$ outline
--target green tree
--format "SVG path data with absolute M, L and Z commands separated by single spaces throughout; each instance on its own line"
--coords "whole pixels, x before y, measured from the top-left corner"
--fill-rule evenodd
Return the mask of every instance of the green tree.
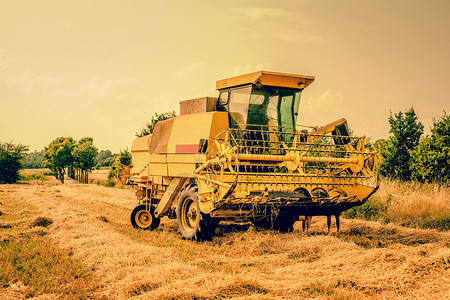
M 112 165 L 115 159 L 118 155 L 119 154 L 112 154 L 110 150 L 101 150 L 97 156 L 97 159 L 98 167 L 107 167 Z
M 108 180 L 112 180 L 113 178 L 117 178 L 121 171 L 123 165 L 130 166 L 132 163 L 132 158 L 131 153 L 127 150 L 123 150 L 125 151 L 120 151 L 119 155 L 116 158 L 112 166 L 111 167 L 109 172 L 107 176 Z
M 444 115 L 439 119 L 437 120 L 433 119 L 432 137 L 433 139 L 438 140 L 446 147 L 450 146 L 450 116 L 446 114 L 444 110 Z
M 72 152 L 75 145 L 75 140 L 71 137 L 59 137 L 52 141 L 44 150 L 44 161 L 45 166 L 51 169 L 59 180 L 64 184 L 64 180 L 65 168 L 68 167 L 73 166 L 74 158 Z
M 28 169 L 33 169 L 42 168 L 44 167 L 44 163 L 43 150 L 39 151 L 36 151 L 35 149 L 35 151 L 26 155 L 24 161 L 24 167 Z
M 0 183 L 15 183 L 19 178 L 19 172 L 23 167 L 23 160 L 28 149 L 25 145 L 9 143 L 0 142 Z
M 92 170 L 96 164 L 96 159 L 98 154 L 98 150 L 93 144 L 93 139 L 89 137 L 85 137 L 78 141 L 74 147 L 72 153 L 74 158 L 74 162 L 73 166 L 79 171 L 77 180 L 81 182 L 88 183 L 88 172 Z
M 140 132 L 136 133 L 137 138 L 138 137 L 142 137 L 149 134 L 152 134 L 155 126 L 159 121 L 161 121 L 172 118 L 176 116 L 175 111 L 169 111 L 171 112 L 161 113 L 162 114 L 155 113 L 150 122 L 147 122 L 145 126 Z
M 382 168 L 386 168 L 384 165 L 385 161 L 389 161 L 393 159 L 392 156 L 394 152 L 392 140 L 390 139 L 384 140 L 386 139 L 380 139 L 375 142 L 373 146 L 377 153 L 376 156 L 376 161 L 380 163 L 375 165 L 375 170 L 376 174 L 382 174 L 381 170 Z
M 414 151 L 412 151 L 412 162 L 411 166 L 412 176 L 413 179 L 421 182 L 435 182 L 446 183 L 450 182 L 450 117 L 444 111 L 444 115 L 439 120 L 433 120 L 433 126 L 431 130 L 432 133 L 430 137 L 426 137 L 420 140 L 420 142 Z
M 402 180 L 411 180 L 411 153 L 418 144 L 421 136 L 423 133 L 423 125 L 418 120 L 418 118 L 413 107 L 404 113 L 400 112 L 389 116 L 390 132 L 392 135 L 386 142 L 382 144 L 383 148 L 381 151 L 382 159 L 380 167 L 380 174 L 386 176 Z

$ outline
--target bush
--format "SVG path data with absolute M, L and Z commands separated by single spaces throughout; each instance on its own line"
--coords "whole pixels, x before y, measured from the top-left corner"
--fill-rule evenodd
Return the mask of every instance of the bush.
M 32 181 L 34 180 L 45 181 L 48 179 L 41 173 L 42 174 L 38 174 L 32 173 L 34 174 L 20 174 L 20 180 L 23 181 Z
M 23 167 L 23 160 L 25 156 L 25 152 L 29 149 L 25 146 L 20 144 L 16 145 L 12 143 L 6 143 L 0 142 L 0 183 L 15 183 L 20 177 L 19 172 Z
M 116 184 L 117 183 L 112 180 L 109 179 L 105 181 L 100 182 L 102 183 L 100 184 L 106 187 L 114 187 Z
M 131 153 L 127 150 L 123 150 L 125 151 L 120 151 L 120 153 L 116 158 L 112 166 L 111 167 L 109 172 L 107 176 L 108 180 L 110 181 L 114 178 L 118 177 L 122 169 L 123 164 L 128 166 L 132 164 L 132 158 Z
M 358 218 L 368 220 L 378 220 L 385 214 L 389 204 L 390 200 L 389 198 L 386 203 L 381 201 L 375 197 L 370 197 L 364 204 L 360 206 L 354 207 L 346 211 L 341 214 L 346 218 L 351 218 L 353 219 Z

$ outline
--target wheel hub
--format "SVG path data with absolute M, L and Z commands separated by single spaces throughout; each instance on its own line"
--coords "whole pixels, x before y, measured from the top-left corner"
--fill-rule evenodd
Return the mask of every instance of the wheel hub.
M 140 228 L 148 228 L 152 223 L 152 218 L 151 214 L 147 211 L 141 211 L 136 214 L 136 222 Z
M 184 206 L 184 211 L 183 224 L 186 229 L 190 231 L 194 229 L 196 225 L 197 221 L 198 215 L 197 209 L 195 204 L 194 201 L 188 201 Z
M 190 220 L 195 221 L 197 217 L 197 212 L 195 208 L 193 207 L 191 207 L 190 210 L 189 210 L 187 215 Z

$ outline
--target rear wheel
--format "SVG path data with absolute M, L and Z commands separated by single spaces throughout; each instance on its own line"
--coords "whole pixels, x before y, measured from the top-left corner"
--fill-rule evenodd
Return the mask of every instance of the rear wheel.
M 210 240 L 216 228 L 215 223 L 209 214 L 202 213 L 200 210 L 198 200 L 198 189 L 196 185 L 190 185 L 182 191 L 177 201 L 177 220 L 179 231 L 185 239 L 200 241 Z
M 131 214 L 130 219 L 132 226 L 137 229 L 148 230 L 155 230 L 159 226 L 160 222 L 160 218 L 156 218 L 154 213 L 155 207 L 151 205 L 143 203 L 136 206 L 133 210 Z

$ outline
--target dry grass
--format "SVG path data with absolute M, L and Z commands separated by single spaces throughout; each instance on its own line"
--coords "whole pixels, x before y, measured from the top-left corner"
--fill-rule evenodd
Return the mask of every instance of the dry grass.
M 87 298 L 95 288 L 96 283 L 79 261 L 72 259 L 69 251 L 58 247 L 48 235 L 49 231 L 47 227 L 51 226 L 53 222 L 50 218 L 39 216 L 37 208 L 30 203 L 17 198 L 13 194 L 14 189 L 0 190 L 1 205 L 5 213 L 0 219 L 0 299 L 18 299 L 44 295 L 51 298 L 61 297 L 69 299 Z
M 47 168 L 38 168 L 36 169 L 24 169 L 19 172 L 22 174 L 30 175 L 35 174 L 41 174 L 49 172 L 51 172 L 51 170 Z
M 93 170 L 93 171 L 89 173 L 89 180 L 93 182 L 92 183 L 102 182 L 107 180 L 107 176 L 110 168 L 108 167 L 104 167 L 102 168 L 97 170 Z
M 92 273 L 97 282 L 92 291 L 91 297 L 121 299 L 133 298 L 152 299 L 291 299 L 314 298 L 318 299 L 409 298 L 448 298 L 450 289 L 450 265 L 449 232 L 405 228 L 390 224 L 359 220 L 343 220 L 341 234 L 326 235 L 326 218 L 313 218 L 312 233 L 309 237 L 301 232 L 301 224 L 296 224 L 294 233 L 286 234 L 259 230 L 248 224 L 235 225 L 225 223 L 219 225 L 217 235 L 211 242 L 199 243 L 184 241 L 177 232 L 176 221 L 164 219 L 159 229 L 154 232 L 133 230 L 129 224 L 129 214 L 135 203 L 133 191 L 107 188 L 94 185 L 63 185 L 47 182 L 42 185 L 0 185 L 0 195 L 18 202 L 31 203 L 38 208 L 37 214 L 53 221 L 46 229 L 50 238 L 62 248 L 70 252 L 73 259 L 81 261 L 84 267 Z
M 386 215 L 387 220 L 395 220 L 398 224 L 405 225 L 413 224 L 422 220 L 439 218 L 443 216 L 450 216 L 450 187 L 441 186 L 437 184 L 422 184 L 414 182 L 402 183 L 394 181 L 384 181 L 377 197 L 391 201 L 390 202 Z
M 409 182 L 403 183 L 396 181 L 385 180 L 381 182 L 379 191 L 364 205 L 348 211 L 343 215 L 350 217 L 356 217 L 380 221 L 386 223 L 392 222 L 398 225 L 420 228 L 433 228 L 441 230 L 450 230 L 450 187 L 436 184 L 422 184 L 415 182 Z

